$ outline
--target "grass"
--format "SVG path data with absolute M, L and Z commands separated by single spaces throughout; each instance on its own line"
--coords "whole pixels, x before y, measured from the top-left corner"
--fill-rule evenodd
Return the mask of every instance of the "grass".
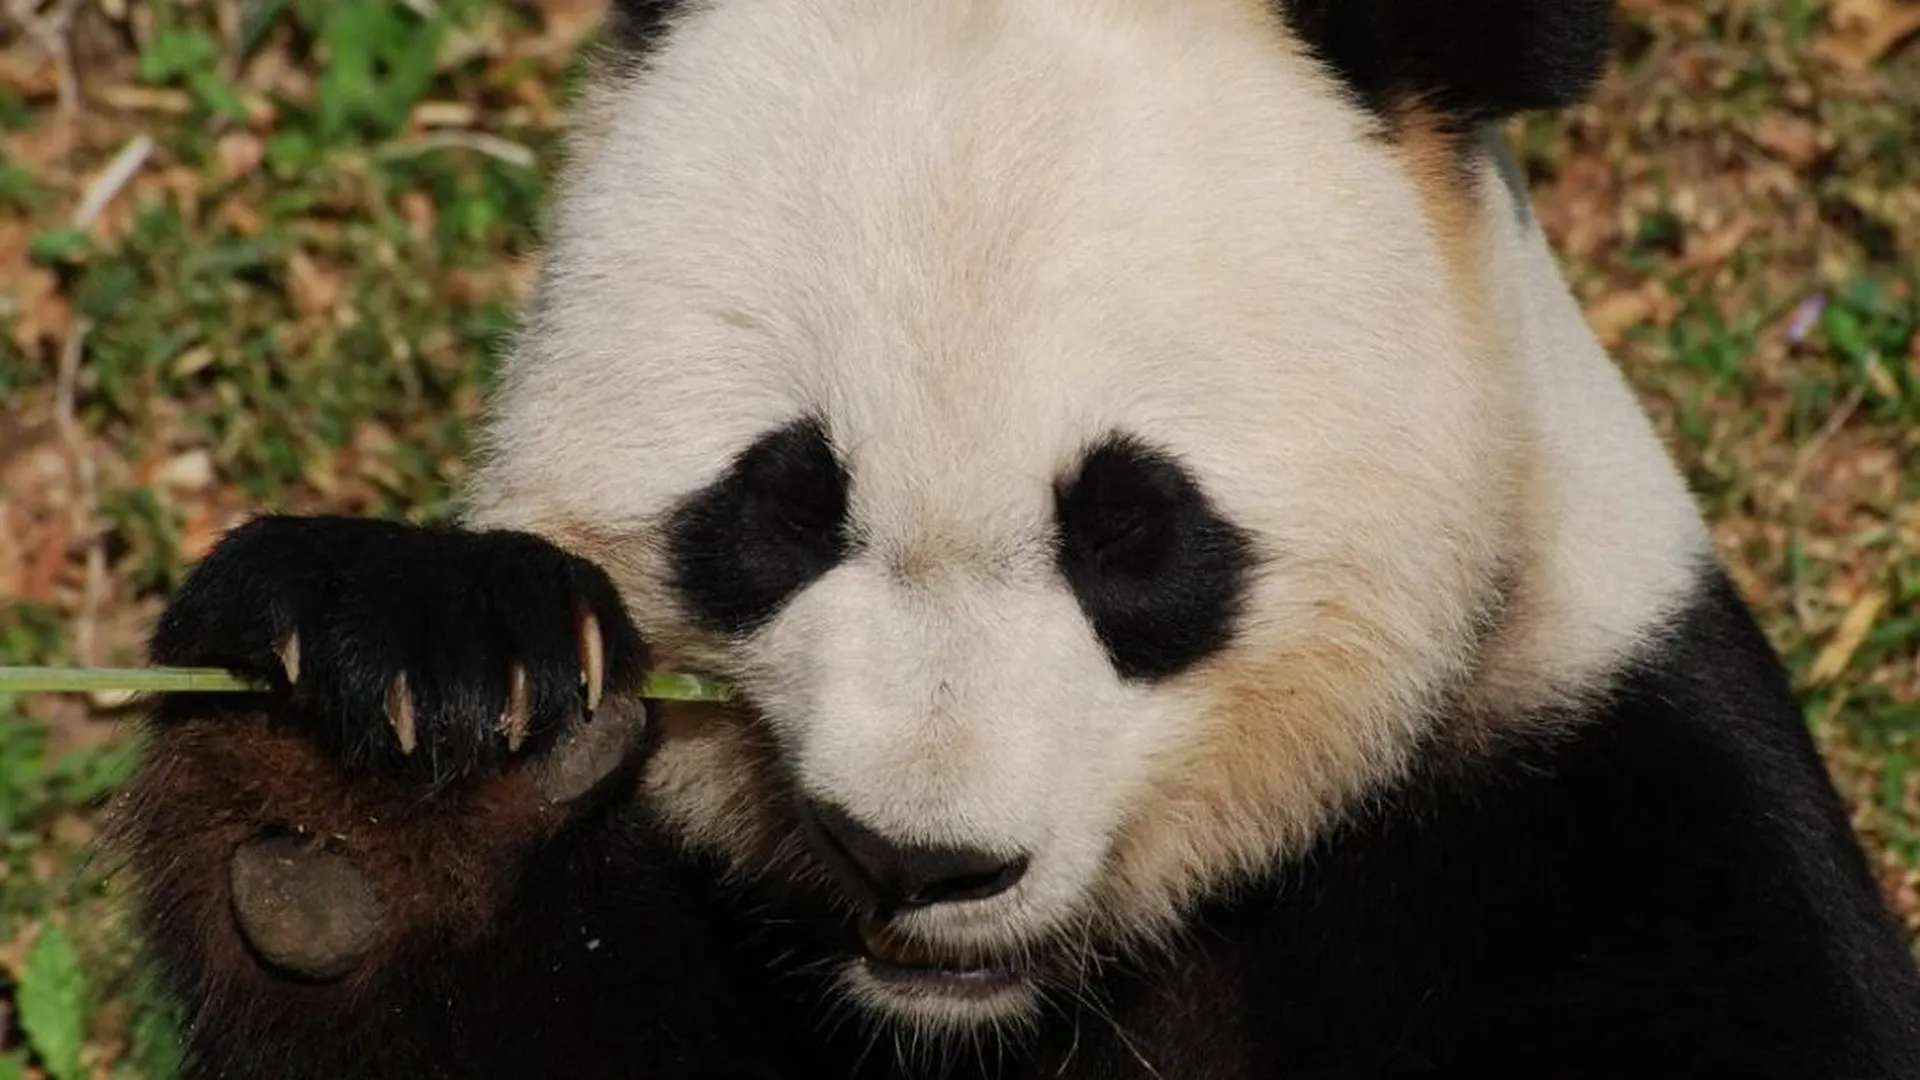
M 384 0 L 44 0 L 38 30 L 0 29 L 0 664 L 132 664 L 165 595 L 223 527 L 258 507 L 443 519 L 452 511 L 466 432 L 528 273 L 575 51 L 592 0 L 388 2 Z M 1812 725 L 1895 906 L 1920 943 L 1920 253 L 1920 157 L 1910 126 L 1920 111 L 1920 45 L 1886 39 L 1908 7 L 1871 0 L 1628 0 L 1620 64 L 1592 105 L 1513 126 L 1541 212 L 1595 325 L 1616 352 L 1697 490 L 1728 564 L 1796 673 Z M 0 1077 L 159 1077 L 171 1073 L 169 1018 L 131 966 L 120 879 L 96 857 L 96 814 L 137 750 L 117 709 L 79 695 L 0 699 Z M 116 159 L 138 166 L 92 219 L 75 217 Z

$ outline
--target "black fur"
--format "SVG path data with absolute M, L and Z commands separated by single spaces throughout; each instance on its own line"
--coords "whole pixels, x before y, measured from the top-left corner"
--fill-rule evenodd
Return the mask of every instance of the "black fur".
M 642 56 L 652 51 L 669 29 L 671 20 L 685 5 L 681 0 L 614 0 L 606 17 L 606 29 L 610 39 L 625 55 Z
M 226 667 L 255 677 L 282 695 L 286 713 L 300 717 L 327 749 L 349 766 L 389 769 L 403 764 L 441 780 L 455 779 L 505 752 L 500 726 L 512 661 L 525 665 L 531 716 L 527 747 L 532 750 L 584 705 L 576 615 L 591 609 L 604 635 L 608 693 L 633 687 L 641 672 L 641 644 L 611 583 L 600 569 L 532 535 L 430 528 L 369 519 L 261 517 L 232 530 L 188 577 L 156 628 L 150 651 L 155 664 Z M 388 688 L 402 671 L 413 696 L 418 746 L 405 756 L 385 719 Z M 298 631 L 299 679 L 289 688 L 278 649 Z
M 1411 102 L 1432 108 L 1463 124 L 1500 119 L 1527 110 L 1561 107 L 1580 101 L 1602 75 L 1610 48 L 1615 0 L 1278 0 L 1280 11 L 1292 30 L 1351 87 L 1365 105 L 1384 114 Z
M 834 454 L 822 424 L 806 419 L 765 435 L 740 454 L 722 478 L 689 499 L 674 514 L 668 528 L 677 588 L 699 620 L 715 631 L 746 634 L 770 619 L 784 602 L 839 563 L 849 551 L 848 475 Z
M 1175 459 L 1131 437 L 1113 436 L 1090 449 L 1075 475 L 1056 484 L 1059 566 L 1118 672 L 1131 679 L 1160 679 L 1184 671 L 1228 643 L 1242 600 L 1253 547 L 1245 534 L 1217 512 L 1188 471 Z
M 1684 619 L 1620 680 L 1608 704 L 1569 740 L 1520 743 L 1467 770 L 1439 752 L 1420 781 L 1394 793 L 1273 886 L 1269 902 L 1220 907 L 1207 923 L 1237 949 L 1221 950 L 1262 1017 L 1257 1053 L 1275 1075 L 1325 1077 L 1530 1075 L 1561 1077 L 1845 1077 L 1857 1080 L 1920 1076 L 1920 978 L 1862 856 L 1778 662 L 1730 583 L 1714 568 Z
M 882 919 L 916 908 L 997 895 L 1013 887 L 1027 870 L 1028 858 L 980 850 L 930 845 L 906 845 L 879 834 L 834 804 L 800 799 L 797 809 L 801 827 L 814 851 L 849 900 Z
M 192 1039 L 205 1076 L 514 1078 L 711 1077 L 1188 1078 L 1192 1080 L 1401 1080 L 1503 1076 L 1899 1080 L 1920 1076 L 1920 975 L 1879 895 L 1774 655 L 1730 585 L 1714 571 L 1681 621 L 1587 718 L 1564 717 L 1475 759 L 1439 740 L 1414 777 L 1379 796 L 1305 858 L 1202 909 L 1170 955 L 1148 963 L 1106 960 L 1054 1006 L 1035 1037 L 978 1054 L 963 1046 L 927 1074 L 900 1070 L 893 1038 L 849 1021 L 825 984 L 844 939 L 837 917 L 783 894 L 721 884 L 719 869 L 692 861 L 634 805 L 583 818 L 518 870 L 519 892 L 492 936 L 462 944 L 417 940 L 373 992 L 351 999 L 319 1045 L 230 1038 L 233 1032 L 306 1031 L 260 1018 L 303 1016 L 311 990 L 289 982 L 271 993 L 212 995 Z M 168 942 L 176 985 L 220 986 L 196 937 Z M 206 589 L 244 584 L 210 576 Z
M 1523 111 L 1564 107 L 1582 100 L 1603 74 L 1612 41 L 1617 0 L 1273 0 L 1286 24 L 1369 108 L 1385 116 L 1412 102 L 1436 110 L 1462 125 L 1505 118 Z M 610 41 L 627 57 L 644 57 L 656 50 L 686 5 L 683 0 L 615 0 L 606 21 Z

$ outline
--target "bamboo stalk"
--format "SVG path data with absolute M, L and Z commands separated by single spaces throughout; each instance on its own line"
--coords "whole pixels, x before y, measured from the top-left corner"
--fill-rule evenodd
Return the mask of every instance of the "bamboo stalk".
M 0 693 L 219 693 L 259 691 L 262 687 L 226 670 L 206 668 L 109 668 L 0 666 Z M 730 686 L 701 676 L 668 672 L 647 675 L 637 695 L 645 699 L 685 702 L 726 702 L 733 696 Z

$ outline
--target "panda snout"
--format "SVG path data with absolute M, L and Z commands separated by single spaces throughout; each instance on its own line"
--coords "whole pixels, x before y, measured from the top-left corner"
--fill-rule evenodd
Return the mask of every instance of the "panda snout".
M 829 802 L 805 799 L 800 801 L 800 821 L 811 847 L 842 890 L 869 911 L 886 916 L 935 905 L 991 898 L 1012 889 L 1027 872 L 1029 857 L 982 850 L 905 843 L 886 837 Z

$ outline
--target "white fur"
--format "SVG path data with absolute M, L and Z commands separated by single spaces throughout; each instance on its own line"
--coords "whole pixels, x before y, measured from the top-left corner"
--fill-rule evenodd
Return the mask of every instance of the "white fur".
M 1497 189 L 1485 216 L 1493 333 L 1464 314 L 1415 178 L 1257 4 L 1228 0 L 915 0 L 752 0 L 690 12 L 644 75 L 602 94 L 596 141 L 566 181 L 541 301 L 496 401 L 470 520 L 594 541 L 664 658 L 737 678 L 760 708 L 775 751 L 806 788 L 896 837 L 1029 853 L 1033 868 L 1008 895 L 919 912 L 910 928 L 951 947 L 1021 949 L 1080 925 L 1164 927 L 1193 892 L 1287 853 L 1371 784 L 1397 773 L 1443 690 L 1468 685 L 1485 707 L 1506 713 L 1592 682 L 1672 603 L 1703 540 L 1687 495 L 1566 293 L 1537 230 L 1521 227 Z M 1172 450 L 1260 549 L 1247 616 L 1228 652 L 1163 686 L 1117 679 L 1051 561 L 1052 485 L 1089 441 L 1117 428 Z M 822 414 L 853 476 L 854 521 L 868 545 L 743 643 L 694 632 L 670 588 L 658 534 L 665 515 L 756 437 L 809 411 Z M 695 840 L 759 859 L 746 834 L 768 772 L 743 729 L 670 738 L 652 767 L 650 793 Z M 1519 557 L 1522 607 L 1477 675 L 1470 631 L 1496 566 Z M 931 1008 L 855 981 L 861 1001 L 926 1025 L 1008 1017 L 1030 1000 Z M 1266 739 L 1244 796 L 1210 802 L 1209 786 L 1247 739 Z
M 1529 560 L 1521 604 L 1488 660 L 1479 688 L 1486 702 L 1507 713 L 1547 705 L 1613 671 L 1647 633 L 1658 627 L 1693 581 L 1700 560 L 1711 556 L 1711 541 L 1687 489 L 1623 377 L 1592 334 L 1527 208 L 1511 202 L 1514 162 L 1496 135 L 1485 143 L 1507 182 L 1486 183 L 1495 246 L 1490 265 L 1492 280 L 1502 284 L 1500 322 L 1508 329 L 1530 390 L 1528 454 L 1533 476 L 1523 507 L 1521 550 Z

